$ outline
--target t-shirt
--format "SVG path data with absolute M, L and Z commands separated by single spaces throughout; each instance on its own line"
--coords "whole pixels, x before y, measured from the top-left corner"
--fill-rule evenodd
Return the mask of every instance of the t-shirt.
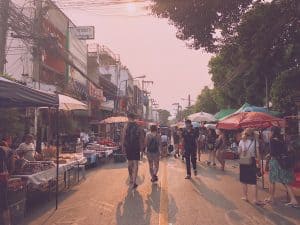
M 173 136 L 174 144 L 179 144 L 180 138 L 180 137 L 177 131 L 174 131 Z
M 271 156 L 277 158 L 275 157 L 279 157 L 282 154 L 286 154 L 287 150 L 287 148 L 284 142 L 280 140 L 276 139 L 271 139 L 270 142 L 270 154 Z
M 146 148 L 147 146 L 147 151 L 151 153 L 155 153 L 157 152 L 158 154 L 159 150 L 161 139 L 159 135 L 151 133 L 150 131 L 146 136 L 146 141 L 147 145 Z M 148 148 L 149 146 L 150 141 L 154 138 L 155 140 L 156 138 L 156 140 L 157 145 L 158 143 L 157 148 L 155 152 L 150 152 Z
M 259 146 L 258 141 L 250 139 L 245 139 L 247 140 L 241 140 L 239 143 L 239 153 L 241 154 L 246 153 L 247 157 L 255 157 L 256 155 L 256 151 L 255 147 L 258 148 Z
M 189 131 L 185 129 L 182 134 L 182 137 L 184 141 L 184 147 L 185 151 L 193 151 L 197 149 L 197 143 L 196 141 L 198 136 L 197 135 L 194 129 L 192 129 Z
M 35 161 L 34 155 L 35 157 L 35 151 L 34 144 L 32 143 L 29 144 L 23 143 L 22 142 L 17 150 L 21 152 L 23 152 L 24 156 L 24 160 L 25 159 L 29 161 Z
M 167 143 L 168 141 L 168 136 L 166 135 L 162 135 L 161 138 L 161 142 L 163 143 Z

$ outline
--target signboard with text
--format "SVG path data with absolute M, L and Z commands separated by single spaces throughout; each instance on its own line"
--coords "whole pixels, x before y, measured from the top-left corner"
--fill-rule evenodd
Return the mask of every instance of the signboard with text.
M 81 40 L 88 40 L 95 39 L 95 30 L 94 26 L 80 26 L 76 27 L 73 27 L 71 28 L 74 32 L 77 38 Z

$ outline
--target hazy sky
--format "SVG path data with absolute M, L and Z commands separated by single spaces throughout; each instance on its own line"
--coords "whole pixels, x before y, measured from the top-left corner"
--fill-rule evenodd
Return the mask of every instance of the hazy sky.
M 172 104 L 178 102 L 184 106 L 188 105 L 186 101 L 180 100 L 187 97 L 190 93 L 193 101 L 205 85 L 212 86 L 207 66 L 210 55 L 202 51 L 197 51 L 188 49 L 183 41 L 177 39 L 175 35 L 176 30 L 173 26 L 169 25 L 167 19 L 160 19 L 150 15 L 145 9 L 141 9 L 139 4 L 131 3 L 132 4 L 110 7 L 99 7 L 94 10 L 88 10 L 81 7 L 80 9 L 67 7 L 63 10 L 72 20 L 77 25 L 91 25 L 95 26 L 96 35 L 95 42 L 108 47 L 121 57 L 122 64 L 128 67 L 134 77 L 146 74 L 148 80 L 154 81 L 154 85 L 150 88 L 153 98 L 159 102 L 159 107 L 171 110 L 175 108 Z

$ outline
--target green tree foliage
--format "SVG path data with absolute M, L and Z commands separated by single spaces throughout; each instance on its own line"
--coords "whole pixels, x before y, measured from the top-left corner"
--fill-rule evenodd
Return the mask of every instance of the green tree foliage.
M 159 121 L 161 125 L 168 125 L 169 120 L 168 119 L 171 115 L 169 111 L 163 109 L 159 109 L 161 110 L 158 110 L 159 116 Z
M 201 92 L 201 93 L 198 97 L 196 103 L 194 107 L 195 112 L 199 112 L 201 111 L 209 113 L 214 114 L 219 111 L 219 109 L 216 103 L 215 99 L 215 95 L 214 90 L 210 89 L 206 86 Z
M 215 87 L 213 91 L 213 95 L 214 103 L 209 103 L 213 105 L 216 104 L 217 108 L 238 107 L 245 102 L 261 106 L 265 104 L 266 80 L 268 81 L 270 88 L 277 78 L 277 76 L 285 71 L 296 69 L 300 66 L 300 0 L 273 0 L 269 1 L 255 0 L 229 0 L 225 2 L 224 0 L 193 0 L 189 1 L 175 0 L 152 0 L 154 4 L 152 8 L 153 12 L 160 17 L 167 18 L 177 29 L 177 37 L 187 42 L 189 47 L 197 49 L 202 48 L 209 52 L 214 52 L 218 54 L 212 58 L 209 64 L 210 71 Z M 214 108 L 207 103 L 202 103 L 198 100 L 197 109 L 204 109 L 204 104 L 209 110 L 214 111 Z M 287 105 L 275 103 L 277 109 L 288 112 Z M 202 92 L 199 98 L 202 99 L 204 94 Z M 273 93 L 271 101 L 278 101 L 273 98 Z M 204 99 L 207 99 L 208 94 Z
M 294 102 L 292 98 L 298 95 L 299 97 L 300 93 L 299 87 L 300 81 L 300 68 L 295 69 L 282 72 L 276 79 L 273 84 L 272 87 L 271 92 L 273 107 L 278 110 L 285 110 L 282 112 L 288 115 L 295 115 L 297 112 L 297 107 Z

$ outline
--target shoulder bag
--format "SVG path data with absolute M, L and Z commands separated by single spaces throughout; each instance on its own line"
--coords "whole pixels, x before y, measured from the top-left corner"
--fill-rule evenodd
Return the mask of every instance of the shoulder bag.
M 253 161 L 251 156 L 250 158 L 248 152 L 250 148 L 253 143 L 253 140 L 248 147 L 246 151 L 247 152 L 247 156 L 245 157 L 241 157 L 242 153 L 240 154 L 239 163 L 241 165 L 250 165 L 254 162 Z M 244 144 L 245 146 L 245 143 Z

